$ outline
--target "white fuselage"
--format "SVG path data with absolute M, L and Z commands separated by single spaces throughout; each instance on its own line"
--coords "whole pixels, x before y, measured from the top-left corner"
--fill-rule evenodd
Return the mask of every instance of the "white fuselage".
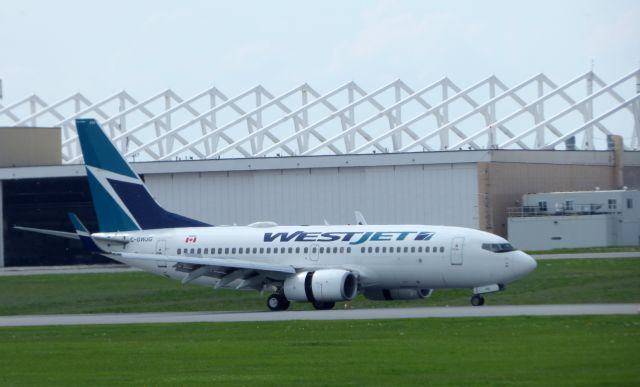
M 339 268 L 358 273 L 360 288 L 413 288 L 422 289 L 445 288 L 466 288 L 507 283 L 520 278 L 535 269 L 535 261 L 522 251 L 494 252 L 482 247 L 488 244 L 509 244 L 504 238 L 485 232 L 461 227 L 415 225 L 345 225 L 339 226 L 281 226 L 259 227 L 242 226 L 163 229 L 93 234 L 101 237 L 100 246 L 108 251 L 147 254 L 157 254 L 161 256 L 215 258 L 290 265 L 300 271 Z M 170 263 L 150 260 L 142 261 L 119 260 L 150 272 L 181 280 L 187 275 Z M 199 277 L 194 283 L 214 286 L 218 280 L 210 277 Z M 127 245 L 103 242 L 105 237 L 126 238 Z M 232 282 L 223 287 L 235 287 Z

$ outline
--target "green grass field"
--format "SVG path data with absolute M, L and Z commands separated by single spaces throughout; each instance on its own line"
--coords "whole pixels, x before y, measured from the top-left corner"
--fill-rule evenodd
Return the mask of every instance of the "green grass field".
M 569 248 L 546 250 L 527 251 L 527 253 L 534 255 L 543 254 L 567 254 L 590 253 L 601 253 L 624 252 L 638 252 L 640 257 L 640 246 L 611 246 L 607 247 L 598 247 L 576 248 Z
M 481 386 L 593 386 L 597 385 L 636 386 L 640 384 L 640 319 L 636 316 L 609 316 L 605 317 L 539 317 L 464 319 L 428 319 L 381 321 L 359 321 L 187 324 L 0 328 L 0 385 L 95 386 L 131 385 L 146 386 L 212 385 L 327 386 L 341 385 L 362 386 L 454 386 L 458 385 Z
M 266 310 L 265 301 L 268 294 L 261 295 L 254 291 L 215 290 L 193 285 L 182 285 L 178 282 L 145 273 L 111 273 L 107 274 L 53 275 L 0 277 L 0 315 L 70 313 L 189 311 L 246 310 Z M 591 259 L 587 260 L 560 260 L 540 261 L 537 270 L 527 277 L 508 286 L 506 291 L 487 296 L 487 305 L 514 304 L 640 302 L 640 259 Z M 430 300 L 381 302 L 369 301 L 359 296 L 351 303 L 354 308 L 443 305 L 468 305 L 471 290 L 436 290 Z M 309 309 L 309 304 L 292 304 L 292 310 Z

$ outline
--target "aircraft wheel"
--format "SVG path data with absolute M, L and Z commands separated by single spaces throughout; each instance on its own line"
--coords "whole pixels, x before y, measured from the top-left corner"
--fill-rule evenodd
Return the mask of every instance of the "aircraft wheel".
M 484 305 L 485 301 L 485 300 L 483 296 L 479 294 L 475 294 L 471 299 L 471 305 L 474 306 L 480 306 Z
M 313 302 L 313 307 L 317 310 L 329 310 L 334 308 L 335 304 L 335 302 L 321 302 L 315 301 L 317 302 Z
M 278 294 L 273 294 L 267 299 L 267 304 L 268 308 L 272 311 L 281 311 L 286 310 L 290 307 L 290 302 L 284 295 Z

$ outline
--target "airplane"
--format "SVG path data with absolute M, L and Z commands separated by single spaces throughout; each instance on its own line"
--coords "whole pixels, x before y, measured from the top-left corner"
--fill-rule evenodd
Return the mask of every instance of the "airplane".
M 523 277 L 536 268 L 536 261 L 500 236 L 470 228 L 429 225 L 368 225 L 361 213 L 356 213 L 357 225 L 280 226 L 270 221 L 255 222 L 246 226 L 215 226 L 165 210 L 155 201 L 142 180 L 121 155 L 94 119 L 77 119 L 76 124 L 97 219 L 99 231 L 91 234 L 74 214 L 68 214 L 76 233 L 14 226 L 19 229 L 81 240 L 84 249 L 151 273 L 188 283 L 220 288 L 271 291 L 266 307 L 274 312 L 289 309 L 290 302 L 309 302 L 318 310 L 332 309 L 339 302 L 352 300 L 359 293 L 368 299 L 381 301 L 429 298 L 435 288 L 471 288 L 473 292 L 470 302 L 475 306 L 484 305 L 484 294 L 505 290 L 506 284 Z

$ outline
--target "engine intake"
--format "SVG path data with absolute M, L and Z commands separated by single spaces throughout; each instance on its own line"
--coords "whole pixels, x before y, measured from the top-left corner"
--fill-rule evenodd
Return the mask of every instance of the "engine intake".
M 365 289 L 364 294 L 365 297 L 370 300 L 403 300 L 424 299 L 430 297 L 434 289 L 413 289 L 399 288 L 397 289 Z
M 286 279 L 283 288 L 286 298 L 293 301 L 312 302 L 332 302 L 337 301 L 350 300 L 354 298 L 357 292 L 357 280 L 355 275 L 349 271 L 338 269 L 328 269 L 312 272 L 302 272 Z

